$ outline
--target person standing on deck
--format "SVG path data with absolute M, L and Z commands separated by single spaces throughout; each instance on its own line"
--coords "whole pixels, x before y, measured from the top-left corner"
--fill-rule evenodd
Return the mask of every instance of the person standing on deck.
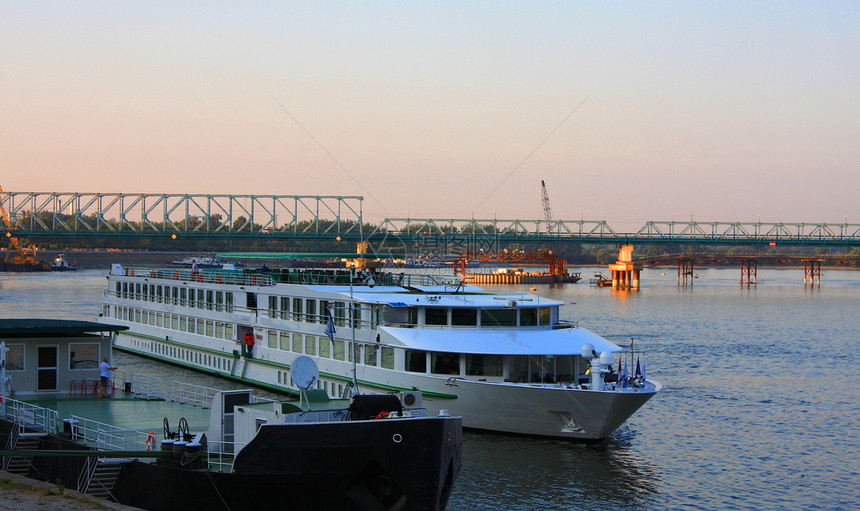
M 254 334 L 249 330 L 245 332 L 244 339 L 244 346 L 247 357 L 252 358 L 252 352 L 254 344 Z
M 104 358 L 102 362 L 99 364 L 100 380 L 101 389 L 99 398 L 100 396 L 102 398 L 107 397 L 107 390 L 110 380 L 110 371 L 116 370 L 117 367 L 112 366 L 108 363 L 108 359 Z

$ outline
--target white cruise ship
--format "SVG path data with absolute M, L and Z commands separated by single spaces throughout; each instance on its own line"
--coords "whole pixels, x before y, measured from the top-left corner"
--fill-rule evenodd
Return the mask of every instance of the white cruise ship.
M 441 410 L 462 417 L 464 428 L 582 440 L 605 439 L 662 387 L 638 372 L 615 372 L 621 348 L 596 334 L 559 318 L 560 302 L 529 294 L 499 295 L 456 281 L 444 282 L 437 276 L 358 272 L 347 270 L 206 270 L 195 273 L 187 269 L 124 267 L 114 264 L 109 273 L 101 321 L 130 327 L 115 337 L 117 349 L 279 391 L 299 394 L 290 377 L 292 361 L 303 354 L 316 360 L 321 374 L 314 385 L 335 399 L 354 392 L 378 394 L 398 394 L 407 406 L 422 406 L 435 415 Z M 254 342 L 249 354 L 245 343 L 246 333 Z

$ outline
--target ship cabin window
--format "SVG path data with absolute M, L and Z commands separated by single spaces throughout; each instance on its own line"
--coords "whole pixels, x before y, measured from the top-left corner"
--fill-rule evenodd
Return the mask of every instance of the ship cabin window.
M 146 301 L 148 300 L 149 292 L 149 285 L 147 284 L 143 284 L 142 287 L 142 296 L 141 300 Z
M 6 346 L 9 351 L 6 354 L 6 369 L 12 371 L 24 370 L 24 345 L 13 345 L 7 344 Z
M 184 307 L 185 305 L 186 307 L 187 293 L 187 289 L 185 288 L 179 288 L 179 305 Z
M 431 366 L 431 373 L 435 374 L 452 375 L 460 375 L 459 353 L 430 352 Z
M 226 312 L 233 312 L 233 299 L 234 301 L 233 293 L 229 292 L 225 292 L 225 308 Z
M 161 303 L 164 301 L 163 298 L 163 287 L 162 285 L 158 285 L 157 287 L 156 285 L 156 302 Z
M 503 376 L 503 369 L 504 367 L 502 355 L 470 354 L 466 354 L 466 374 L 469 376 L 488 376 L 499 377 Z
M 301 334 L 296 334 L 294 333 L 292 337 L 292 351 L 298 353 L 302 353 L 303 337 Z
M 150 285 L 149 288 L 149 301 L 151 302 L 155 302 L 155 285 Z
M 269 330 L 267 333 L 267 346 L 270 348 L 276 349 L 277 347 L 277 332 L 273 330 Z
M 346 303 L 341 301 L 335 301 L 334 304 L 334 308 L 333 313 L 335 325 L 339 327 L 343 327 L 346 326 L 346 313 L 347 315 Z
M 218 311 L 222 311 L 223 309 L 224 296 L 224 292 L 220 291 L 218 291 L 215 295 L 215 309 Z M 174 299 L 175 301 L 175 296 Z
M 377 366 L 378 346 L 374 345 L 365 345 L 364 361 L 365 365 L 372 366 Z
M 424 308 L 425 314 L 425 325 L 448 325 L 448 308 L 430 307 Z
M 278 301 L 277 297 L 273 296 L 268 296 L 268 317 L 273 318 L 278 317 Z
M 382 312 L 384 324 L 388 325 L 389 324 L 404 324 L 409 323 L 410 311 L 414 309 L 407 307 L 394 307 L 385 305 Z
M 141 294 L 141 284 L 139 283 L 135 283 L 135 299 L 138 299 L 139 301 Z
M 377 330 L 379 323 L 379 318 L 380 310 L 378 305 L 372 305 L 370 312 L 370 328 L 373 330 Z
M 325 338 L 319 343 L 319 357 L 323 358 L 327 358 L 331 357 L 331 350 L 332 342 Z
M 289 351 L 291 343 L 290 342 L 290 334 L 287 332 L 279 332 L 279 343 L 278 347 L 280 350 Z
M 200 335 L 204 335 L 205 325 L 205 324 L 204 320 L 198 318 L 197 323 L 197 328 L 196 333 Z
M 309 355 L 316 355 L 316 338 L 312 336 L 308 335 L 309 336 L 305 336 L 305 353 Z
M 520 326 L 537 326 L 538 322 L 538 313 L 537 309 L 533 308 L 523 308 L 519 310 L 520 314 Z
M 317 321 L 316 313 L 316 300 L 312 299 L 305 299 L 305 322 L 312 323 Z
M 191 288 L 192 289 L 188 289 L 188 307 L 195 307 L 195 298 L 196 294 L 195 289 Z
M 394 349 L 389 347 L 382 347 L 380 350 L 380 357 L 381 367 L 388 369 L 394 369 L 395 365 L 394 360 Z
M 115 289 L 115 295 L 118 297 L 122 297 L 121 285 L 120 282 L 116 282 Z
M 516 315 L 517 309 L 513 308 L 500 308 L 498 309 L 481 309 L 481 325 L 486 327 L 507 326 L 516 326 Z
M 575 381 L 578 373 L 576 358 L 572 355 L 539 355 L 510 357 L 510 378 L 515 382 L 554 383 L 560 381 Z
M 451 308 L 451 324 L 455 326 L 477 326 L 477 314 L 478 310 L 473 308 Z
M 182 331 L 186 331 L 187 327 L 187 318 L 184 316 L 180 316 L 179 321 L 179 330 Z
M 540 325 L 550 325 L 552 320 L 551 311 L 552 309 L 549 307 L 543 307 L 539 309 L 540 321 Z
M 293 301 L 292 316 L 293 321 L 303 321 L 303 315 L 302 310 L 303 300 L 300 298 L 293 298 L 292 303 Z
M 99 361 L 99 345 L 96 343 L 73 343 L 69 345 L 69 359 L 70 369 L 94 369 L 98 367 Z
M 426 352 L 417 350 L 405 350 L 405 370 L 409 372 L 426 373 L 427 369 Z
M 197 289 L 197 308 L 202 309 L 206 306 L 205 302 L 206 299 L 205 294 L 205 290 L 201 289 Z
M 289 308 L 290 300 L 288 297 L 280 297 L 280 302 L 279 319 L 288 319 Z
M 345 360 L 345 348 L 344 341 L 340 340 L 335 340 L 333 343 L 333 358 L 337 360 Z
M 121 297 L 123 298 L 127 298 L 128 284 L 127 282 L 123 282 L 122 285 Z M 118 286 L 120 285 L 118 284 L 117 284 Z
M 223 339 L 224 337 L 225 331 L 223 322 L 216 322 L 215 326 L 216 330 L 216 332 L 215 337 Z

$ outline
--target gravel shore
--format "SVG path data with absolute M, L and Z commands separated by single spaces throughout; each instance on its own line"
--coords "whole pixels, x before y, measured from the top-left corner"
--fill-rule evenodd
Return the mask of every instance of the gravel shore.
M 28 478 L 0 470 L 0 511 L 17 511 L 28 510 L 51 511 L 80 511 L 101 510 L 134 511 L 139 509 L 122 505 L 102 499 L 91 497 L 72 490 L 60 488 L 56 485 Z

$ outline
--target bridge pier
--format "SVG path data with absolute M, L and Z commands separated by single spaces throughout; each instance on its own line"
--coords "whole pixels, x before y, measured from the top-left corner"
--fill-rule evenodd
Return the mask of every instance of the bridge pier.
M 619 259 L 614 264 L 610 264 L 608 268 L 612 276 L 612 285 L 613 289 L 624 289 L 639 290 L 640 274 L 642 268 L 642 264 L 632 262 L 633 245 L 622 245 L 619 250 Z
M 741 286 L 746 285 L 748 287 L 751 285 L 757 285 L 757 260 L 750 259 L 752 260 L 741 260 L 741 278 L 740 282 Z
M 678 261 L 678 285 L 680 286 L 693 285 L 693 281 L 694 267 L 692 259 L 680 258 Z
M 804 285 L 808 284 L 812 285 L 816 284 L 820 285 L 821 271 L 821 260 L 816 260 L 806 259 L 803 261 L 804 265 Z

